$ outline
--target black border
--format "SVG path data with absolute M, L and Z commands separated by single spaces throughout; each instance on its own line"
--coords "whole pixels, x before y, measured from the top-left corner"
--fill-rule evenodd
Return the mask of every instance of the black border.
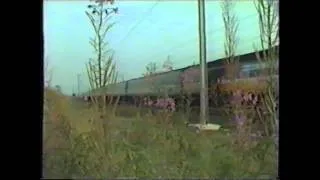
M 280 6 L 280 39 L 281 43 L 280 52 L 280 101 L 280 138 L 279 173 L 280 179 L 307 179 L 316 172 L 314 154 L 309 147 L 315 148 L 317 140 L 313 140 L 315 137 L 312 132 L 318 132 L 311 129 L 316 127 L 315 117 L 310 117 L 311 109 L 314 103 L 314 92 L 311 91 L 316 85 L 313 73 L 318 72 L 311 69 L 317 67 L 311 64 L 313 60 L 318 58 L 313 57 L 318 51 L 312 50 L 318 45 L 314 45 L 317 41 L 312 43 L 307 41 L 314 41 L 314 37 L 307 37 L 315 34 L 309 30 L 310 22 L 316 22 L 315 15 L 310 15 L 320 10 L 313 10 L 309 3 L 304 4 L 301 0 L 297 3 L 286 1 L 281 1 Z M 305 143 L 312 143 L 309 146 Z
M 3 35 L 2 48 L 2 76 L 3 91 L 2 95 L 3 99 L 2 104 L 4 112 L 7 116 L 2 117 L 2 132 L 3 145 L 2 152 L 4 162 L 2 163 L 5 169 L 12 168 L 11 170 L 2 171 L 10 177 L 19 178 L 20 175 L 23 178 L 28 177 L 41 178 L 42 164 L 42 120 L 43 98 L 43 49 L 42 4 L 42 0 L 38 1 L 3 1 L 1 13 L 3 18 L 1 30 Z
M 3 44 L 4 54 L 2 63 L 3 71 L 2 79 L 4 88 L 3 103 L 4 108 L 8 116 L 2 119 L 3 125 L 3 139 L 6 145 L 1 149 L 8 152 L 7 156 L 8 162 L 4 162 L 4 166 L 11 166 L 14 171 L 8 171 L 8 175 L 12 177 L 20 176 L 25 177 L 29 176 L 37 178 L 41 175 L 41 171 L 42 127 L 43 77 L 43 37 L 42 18 L 43 2 L 41 1 L 14 1 L 2 2 L 3 12 L 3 37 L 7 38 L 7 42 Z M 303 2 L 296 3 L 289 1 L 281 1 L 280 6 L 280 37 L 281 41 L 280 56 L 280 120 L 280 164 L 279 173 L 281 179 L 292 179 L 288 176 L 292 175 L 297 179 L 299 174 L 303 179 L 312 173 L 312 167 L 317 167 L 317 164 L 313 165 L 314 155 L 305 143 L 309 141 L 317 130 L 312 130 L 311 126 L 305 127 L 301 123 L 309 123 L 318 121 L 318 117 L 309 117 L 309 113 L 303 109 L 311 106 L 309 102 L 302 102 L 302 100 L 313 100 L 312 91 L 317 85 L 315 80 L 311 86 L 306 82 L 297 84 L 298 78 L 311 79 L 312 72 L 310 71 L 312 67 L 317 68 L 311 63 L 319 61 L 318 57 L 312 57 L 318 53 L 316 42 L 303 42 L 315 40 L 317 32 L 312 32 L 312 28 L 316 31 L 318 29 L 314 23 L 318 22 L 314 19 L 312 24 L 301 24 L 306 23 L 320 10 L 312 10 L 312 6 L 303 7 Z M 304 94 L 301 98 L 296 98 L 296 94 Z M 303 64 L 308 61 L 310 68 Z M 7 74 L 7 71 L 13 71 L 14 73 Z M 300 160 L 308 160 L 308 163 Z M 317 75 L 317 70 L 313 72 Z M 19 111 L 14 109 L 19 107 Z M 302 170 L 305 167 L 307 171 Z

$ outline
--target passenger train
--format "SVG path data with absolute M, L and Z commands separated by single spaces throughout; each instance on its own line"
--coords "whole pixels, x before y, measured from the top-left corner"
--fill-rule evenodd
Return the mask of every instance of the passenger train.
M 187 67 L 157 74 L 147 78 L 143 77 L 133 79 L 114 84 L 110 84 L 103 88 L 97 89 L 83 95 L 83 98 L 87 98 L 91 96 L 112 96 L 121 97 L 119 102 L 124 103 L 137 104 L 141 103 L 142 99 L 146 97 L 153 99 L 160 96 L 165 96 L 174 98 L 179 103 L 179 97 L 187 92 L 193 97 L 192 105 L 199 105 L 200 81 L 199 65 L 195 65 Z M 259 80 L 258 75 L 261 70 L 266 68 L 264 64 L 257 61 L 256 52 L 250 53 L 238 56 L 239 62 L 239 73 L 237 73 L 237 82 L 241 82 L 243 80 L 253 80 L 250 82 L 255 82 L 255 80 Z M 208 78 L 209 86 L 209 96 L 219 93 L 219 88 L 221 92 L 221 87 L 227 87 L 226 85 L 231 83 L 225 78 L 226 70 L 225 66 L 226 58 L 213 61 L 207 63 Z M 187 76 L 189 72 L 192 77 L 188 82 L 184 82 L 182 77 Z M 273 75 L 277 80 L 278 76 L 278 62 L 276 65 L 277 72 Z M 210 106 L 219 105 L 211 101 L 209 101 Z M 258 83 L 252 83 L 255 88 Z M 185 90 L 188 86 L 188 91 Z

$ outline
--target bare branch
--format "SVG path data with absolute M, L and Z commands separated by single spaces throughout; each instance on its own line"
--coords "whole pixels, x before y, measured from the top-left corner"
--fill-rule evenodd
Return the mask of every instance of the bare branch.
M 109 83 L 111 75 L 110 74 L 114 73 L 115 69 L 112 68 L 110 69 L 112 62 L 113 58 L 113 54 L 110 56 L 109 56 L 108 60 L 105 65 L 104 70 L 104 77 L 103 86 L 104 86 Z
M 237 38 L 238 26 L 238 19 L 236 15 L 234 14 L 235 2 L 228 0 L 224 0 L 221 5 L 222 11 L 222 15 L 224 24 L 225 36 L 224 49 L 225 55 L 227 59 L 226 64 L 227 62 L 226 68 L 227 72 L 226 74 L 228 79 L 232 79 L 236 77 L 236 75 L 238 72 L 237 62 L 235 62 L 239 59 L 236 57 L 236 53 L 238 42 Z
M 256 56 L 261 65 L 264 74 L 262 74 L 266 77 L 266 86 L 263 92 L 262 101 L 264 107 L 268 113 L 268 116 L 265 117 L 261 116 L 268 126 L 265 130 L 270 132 L 270 135 L 276 135 L 275 142 L 277 147 L 278 125 L 279 120 L 277 116 L 276 106 L 277 93 L 278 80 L 276 75 L 278 66 L 278 51 L 277 46 L 279 42 L 279 37 L 278 33 L 279 29 L 279 21 L 278 10 L 277 6 L 278 2 L 277 0 L 255 0 L 256 9 L 259 15 L 260 41 L 263 52 L 261 53 L 256 53 Z
M 85 66 L 86 64 L 86 69 L 89 81 L 91 89 L 92 89 L 96 88 L 94 86 L 93 80 L 90 69 L 88 64 L 86 62 Z
M 102 34 L 103 39 L 105 37 L 107 32 L 117 23 L 114 22 L 110 24 L 107 24 L 105 29 Z M 109 19 L 109 18 L 108 17 L 108 19 Z
M 99 34 L 98 29 L 97 29 L 95 21 L 92 15 L 86 11 L 87 12 L 85 12 L 88 17 L 90 20 L 91 24 L 93 27 L 96 34 L 96 35 Z

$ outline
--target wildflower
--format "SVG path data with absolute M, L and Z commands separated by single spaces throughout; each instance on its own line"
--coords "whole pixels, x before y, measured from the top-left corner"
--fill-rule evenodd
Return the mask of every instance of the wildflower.
M 175 107 L 176 105 L 174 99 L 170 98 L 159 98 L 156 100 L 155 107 L 162 109 L 169 109 L 171 111 L 175 111 Z
M 173 64 L 170 60 L 169 58 L 168 60 L 167 60 L 164 62 L 162 68 L 163 66 L 163 71 L 167 72 L 168 71 L 172 71 L 173 69 Z
M 243 100 L 248 103 L 250 101 L 251 101 L 252 98 L 250 92 L 249 94 L 245 94 L 243 97 Z
M 169 110 L 173 112 L 174 110 L 175 112 L 175 107 L 176 105 L 174 99 L 170 98 L 166 98 L 166 105 Z
M 236 114 L 234 118 L 235 121 L 238 127 L 239 127 L 243 126 L 247 118 L 242 114 Z
M 151 100 L 148 101 L 148 106 L 152 106 L 153 105 L 153 101 Z
M 256 94 L 253 98 L 252 103 L 254 105 L 256 105 L 258 101 L 258 96 Z

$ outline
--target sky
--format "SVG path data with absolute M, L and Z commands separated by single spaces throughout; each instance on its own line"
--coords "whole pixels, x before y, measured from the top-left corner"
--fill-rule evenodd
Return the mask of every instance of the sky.
M 119 8 L 119 13 L 113 15 L 111 21 L 116 23 L 107 35 L 106 39 L 109 44 L 109 48 L 113 49 L 115 53 L 114 57 L 120 77 L 126 80 L 139 77 L 145 72 L 145 66 L 151 62 L 156 62 L 160 67 L 169 55 L 170 60 L 173 64 L 174 69 L 182 68 L 199 62 L 197 0 L 162 0 L 158 1 L 148 0 L 117 0 L 113 6 Z M 80 75 L 79 87 L 80 92 L 85 92 L 89 89 L 89 85 L 85 68 L 85 64 L 89 59 L 94 57 L 93 49 L 88 40 L 94 36 L 94 31 L 85 12 L 90 1 L 82 0 L 79 1 L 75 0 L 70 1 L 64 0 L 48 0 L 44 2 L 44 35 L 45 61 L 48 62 L 48 70 L 52 70 L 51 86 L 59 85 L 64 93 L 69 94 L 74 92 L 78 94 L 78 85 L 77 76 Z M 235 12 L 239 21 L 237 53 L 242 54 L 254 51 L 254 46 L 259 46 L 259 33 L 258 16 L 254 4 L 252 0 L 245 0 L 236 2 Z M 224 26 L 222 18 L 221 1 L 206 0 L 206 9 L 207 62 L 224 57 Z M 45 76 L 48 76 L 48 72 L 45 72 Z

